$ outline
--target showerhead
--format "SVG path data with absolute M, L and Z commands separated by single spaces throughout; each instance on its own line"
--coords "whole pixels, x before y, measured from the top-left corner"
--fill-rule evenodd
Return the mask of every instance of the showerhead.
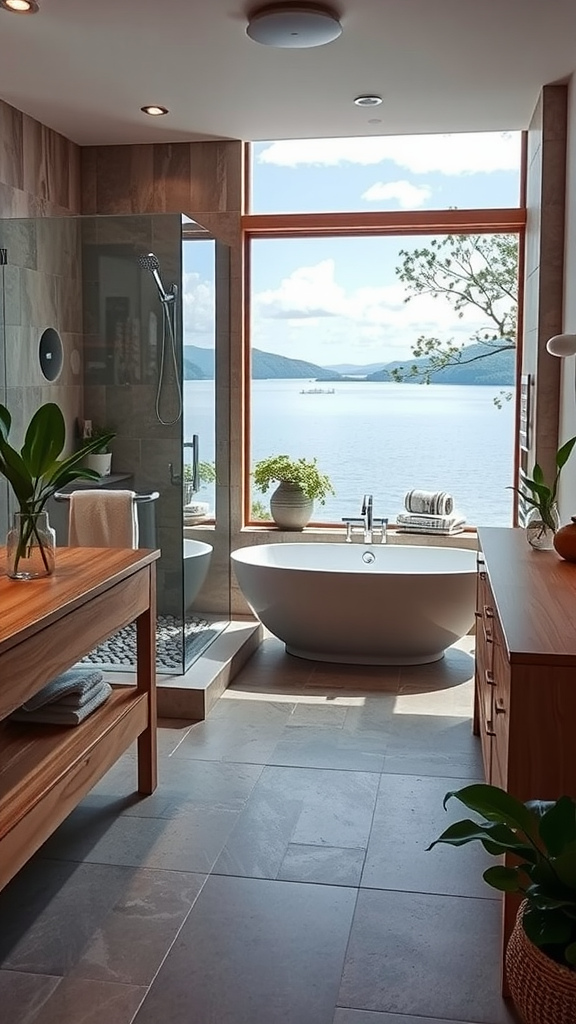
M 138 255 L 137 259 L 138 265 L 143 269 L 151 271 L 159 271 L 160 267 L 159 261 L 156 255 L 152 253 Z
M 157 285 L 161 302 L 166 303 L 175 301 L 175 293 L 167 293 L 163 285 L 160 275 L 160 264 L 157 256 L 152 252 L 147 254 L 142 254 L 137 257 L 137 263 L 143 269 L 151 272 Z

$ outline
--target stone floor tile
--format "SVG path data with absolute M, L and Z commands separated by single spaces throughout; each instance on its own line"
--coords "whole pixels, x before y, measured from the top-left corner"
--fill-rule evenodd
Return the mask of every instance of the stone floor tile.
M 378 786 L 378 775 L 366 773 L 294 768 L 266 767 L 214 866 L 214 873 L 267 878 L 276 878 L 290 844 L 366 849 Z
M 491 900 L 374 890 L 361 890 L 356 908 L 337 1006 L 450 1020 L 473 1021 L 477 1024 L 512 1024 L 514 1017 L 500 994 L 500 940 L 501 914 L 499 901 Z
M 93 931 L 90 939 L 69 976 L 141 986 L 150 984 L 202 888 L 207 876 L 175 871 L 139 869 L 128 882 L 121 897 L 106 916 Z
M 362 878 L 362 886 L 383 889 L 498 898 L 498 894 L 483 881 L 482 872 L 495 862 L 479 844 L 461 849 L 440 845 L 428 852 L 426 848 L 454 821 L 468 815 L 462 805 L 453 798 L 444 811 L 443 798 L 448 791 L 467 785 L 469 780 L 459 780 L 413 776 L 385 775 L 380 784 Z
M 10 1024 L 34 1024 L 43 1007 L 50 998 L 61 981 L 60 977 L 26 973 L 10 970 L 0 970 L 0 1003 L 3 1019 Z
M 33 1024 L 131 1024 L 135 1014 L 146 993 L 146 989 L 134 986 L 108 983 L 79 978 L 66 978 L 61 981 L 51 998 L 44 1004 L 39 1013 L 33 1020 Z M 14 1020 L 10 1024 L 20 1024 L 20 1021 Z
M 355 890 L 341 887 L 288 882 L 211 876 L 175 942 L 136 1017 L 135 1024 L 154 1024 L 166 1020 L 173 1024 L 190 1024 L 191 1019 L 207 1024 L 331 1024 L 356 896 Z
M 288 847 L 277 876 L 278 879 L 357 887 L 360 882 L 365 855 L 365 850 L 357 848 L 344 848 L 298 844 L 292 843 Z

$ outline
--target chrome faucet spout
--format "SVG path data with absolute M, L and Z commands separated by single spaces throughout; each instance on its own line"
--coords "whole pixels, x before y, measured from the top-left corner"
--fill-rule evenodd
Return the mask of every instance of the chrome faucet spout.
M 362 515 L 364 522 L 364 543 L 373 543 L 373 496 L 370 494 L 365 494 L 363 498 L 362 509 Z

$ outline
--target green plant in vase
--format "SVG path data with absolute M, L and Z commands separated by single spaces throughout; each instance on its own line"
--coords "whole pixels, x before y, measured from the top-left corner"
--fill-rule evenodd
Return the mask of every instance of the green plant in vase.
M 537 462 L 533 469 L 531 478 L 525 477 L 519 487 L 510 488 L 518 493 L 530 508 L 526 524 L 529 542 L 535 547 L 551 547 L 554 535 L 560 525 L 557 502 L 557 494 L 561 471 L 568 460 L 576 443 L 576 436 L 570 439 L 557 450 L 555 458 L 556 472 L 551 485 L 546 483 L 541 466 Z
M 9 410 L 0 403 L 0 473 L 8 481 L 19 507 L 7 541 L 8 575 L 14 578 L 29 578 L 50 574 L 54 568 L 54 534 L 49 526 L 45 505 L 56 491 L 76 479 L 98 480 L 100 474 L 80 466 L 86 455 L 101 449 L 103 437 L 87 440 L 80 449 L 64 459 L 60 458 L 66 442 L 66 428 L 62 411 L 53 403 L 46 403 L 38 409 L 29 422 L 20 452 L 9 443 L 12 420 Z M 115 435 L 109 434 L 107 440 Z
M 254 484 L 264 494 L 274 481 L 279 485 L 272 495 L 270 501 L 271 514 L 277 525 L 284 529 L 301 530 L 310 519 L 315 499 L 325 505 L 326 496 L 335 492 L 329 477 L 318 468 L 317 459 L 293 458 L 287 455 L 276 455 L 260 460 L 254 465 L 253 476 Z

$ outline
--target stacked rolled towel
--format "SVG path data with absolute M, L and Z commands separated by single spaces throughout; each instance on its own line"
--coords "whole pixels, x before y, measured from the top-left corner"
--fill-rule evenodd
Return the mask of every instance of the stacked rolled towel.
M 452 513 L 454 504 L 452 496 L 446 492 L 434 492 L 419 490 L 411 490 L 405 494 L 405 507 L 407 512 L 421 515 L 448 516 Z
M 77 725 L 106 701 L 112 691 L 112 687 L 104 681 L 102 672 L 98 670 L 72 668 L 56 677 L 10 715 L 11 720 L 21 722 L 35 722 L 62 725 Z
M 454 510 L 453 496 L 445 492 L 432 492 L 417 490 L 410 490 L 405 496 L 405 505 L 406 511 L 397 516 L 398 533 L 411 533 L 449 535 L 462 532 L 466 521 L 465 517 Z

